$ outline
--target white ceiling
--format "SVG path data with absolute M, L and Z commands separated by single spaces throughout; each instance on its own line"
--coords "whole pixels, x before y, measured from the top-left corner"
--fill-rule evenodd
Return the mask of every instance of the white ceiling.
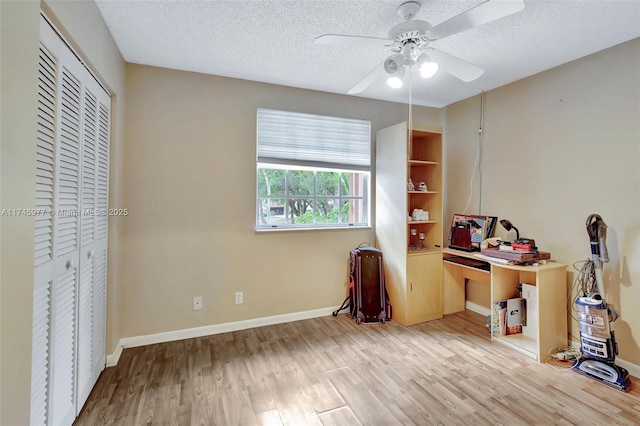
M 391 26 L 402 21 L 395 12 L 402 0 L 304 0 L 212 0 L 206 1 L 182 0 L 96 0 L 97 4 L 124 58 L 128 62 L 237 78 L 321 91 L 344 94 L 391 53 L 386 47 L 314 45 L 314 37 L 329 33 L 386 37 Z M 411 102 L 417 105 L 442 107 L 640 36 L 640 0 L 615 1 L 609 0 L 585 1 L 526 0 L 524 11 L 434 42 L 431 46 L 485 69 L 480 79 L 465 83 L 441 71 L 431 80 L 424 80 L 414 74 Z M 422 7 L 416 17 L 435 25 L 485 1 L 481 0 L 456 1 L 420 0 Z M 401 89 L 390 89 L 382 79 L 356 96 L 405 103 L 409 101 L 408 83 Z

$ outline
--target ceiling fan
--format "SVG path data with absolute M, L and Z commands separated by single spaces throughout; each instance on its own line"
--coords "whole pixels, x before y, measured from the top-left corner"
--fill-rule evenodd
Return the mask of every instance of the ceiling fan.
M 402 87 L 405 68 L 417 65 L 423 78 L 431 78 L 439 69 L 465 82 L 476 80 L 483 74 L 484 70 L 459 58 L 431 47 L 429 43 L 516 13 L 524 9 L 524 0 L 489 0 L 433 27 L 426 21 L 414 19 L 422 5 L 417 1 L 408 1 L 398 6 L 397 13 L 404 20 L 390 29 L 387 38 L 337 34 L 325 34 L 314 39 L 314 44 L 329 44 L 387 46 L 393 53 L 377 66 L 353 87 L 349 90 L 348 94 L 360 93 L 385 74 L 387 78 L 387 84 L 393 88 Z

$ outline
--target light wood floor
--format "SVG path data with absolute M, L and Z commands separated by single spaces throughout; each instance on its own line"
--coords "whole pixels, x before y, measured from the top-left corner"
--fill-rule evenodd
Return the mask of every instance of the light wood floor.
M 184 425 L 408 425 L 583 424 L 604 425 L 617 424 L 640 425 L 640 380 L 635 379 L 632 392 L 623 393 L 573 372 L 537 363 L 491 340 L 482 316 L 468 311 L 408 328 L 394 322 L 371 325 L 358 325 L 345 314 L 211 336 L 124 350 L 117 366 L 105 369 L 75 424 L 82 425 L 116 424 L 121 425 L 169 424 Z

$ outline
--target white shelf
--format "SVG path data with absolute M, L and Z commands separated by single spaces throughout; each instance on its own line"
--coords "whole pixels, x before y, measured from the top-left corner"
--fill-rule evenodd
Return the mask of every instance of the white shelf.
M 429 254 L 441 254 L 441 249 L 437 248 L 424 249 L 420 249 L 414 250 L 410 248 L 408 248 L 407 252 L 407 256 L 413 256 Z
M 415 166 L 426 165 L 436 165 L 439 163 L 434 161 L 414 160 L 408 160 L 409 165 Z

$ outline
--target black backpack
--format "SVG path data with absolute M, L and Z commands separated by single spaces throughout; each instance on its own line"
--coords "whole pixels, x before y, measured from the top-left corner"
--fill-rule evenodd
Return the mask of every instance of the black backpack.
M 363 243 L 350 252 L 349 273 L 349 283 L 348 294 L 340 307 L 331 314 L 336 317 L 340 311 L 348 308 L 351 315 L 357 323 L 366 322 L 384 322 L 392 319 L 392 310 L 385 284 L 384 268 L 382 252 L 378 248 L 371 247 L 369 243 Z

